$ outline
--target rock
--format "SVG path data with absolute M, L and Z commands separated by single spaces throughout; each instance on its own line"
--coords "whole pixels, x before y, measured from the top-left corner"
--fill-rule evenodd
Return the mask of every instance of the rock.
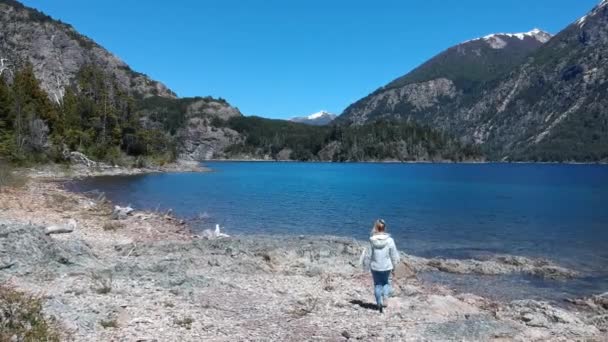
M 227 147 L 242 142 L 244 138 L 236 131 L 228 128 L 216 128 L 211 126 L 210 118 L 193 117 L 188 119 L 186 125 L 177 133 L 181 144 L 180 149 L 181 153 L 180 158 L 187 160 L 201 161 L 216 158 L 225 158 L 226 156 L 224 152 Z
M 347 339 L 347 340 L 351 338 L 351 336 L 349 332 L 345 330 L 343 330 L 341 334 L 341 336 L 342 336 Z
M 394 272 L 394 276 L 400 279 L 415 279 L 416 277 L 416 273 L 415 269 L 404 261 L 401 261 L 395 268 Z
M 119 220 L 126 219 L 128 215 L 132 213 L 135 210 L 129 206 L 125 207 L 121 207 L 117 205 L 116 205 L 112 213 L 111 217 L 115 220 Z
M 534 300 L 518 300 L 511 303 L 497 312 L 497 317 L 504 319 L 510 319 L 521 322 L 530 327 L 548 329 L 553 333 L 558 333 L 562 336 L 578 337 L 598 334 L 599 330 L 593 325 L 580 319 L 576 314 L 554 306 L 548 303 Z
M 37 276 L 42 277 L 46 274 L 53 274 L 67 267 L 71 267 L 76 263 L 83 265 L 93 264 L 96 259 L 88 245 L 77 239 L 71 239 L 64 241 L 49 237 L 46 233 L 46 229 L 37 226 L 9 223 L 0 226 L 0 231 L 5 237 L 0 239 L 0 260 L 8 260 L 7 267 L 0 272 L 0 280 L 5 275 L 11 274 L 18 275 L 33 273 Z
M 216 230 L 213 230 L 207 229 L 203 231 L 201 235 L 203 238 L 213 240 L 211 239 L 226 238 L 231 236 L 229 235 L 221 232 L 219 224 L 216 224 L 215 229 Z
M 486 260 L 481 260 L 467 259 L 469 260 L 436 258 L 428 259 L 405 255 L 403 261 L 415 271 L 425 271 L 434 270 L 448 273 L 465 274 L 495 275 L 517 273 L 527 274 L 550 279 L 567 279 L 580 276 L 578 272 L 560 266 L 543 259 L 534 259 L 518 256 L 502 255 L 494 256 Z
M 600 331 L 604 332 L 608 332 L 608 314 L 603 314 L 605 315 L 600 315 L 594 316 L 588 319 L 587 323 L 591 324 L 597 327 Z

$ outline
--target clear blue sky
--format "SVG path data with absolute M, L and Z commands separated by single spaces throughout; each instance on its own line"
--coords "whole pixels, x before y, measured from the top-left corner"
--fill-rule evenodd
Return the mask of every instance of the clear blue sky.
M 135 69 L 165 83 L 180 96 L 221 96 L 240 109 L 244 114 L 278 118 L 306 115 L 324 109 L 338 114 L 348 105 L 388 82 L 402 75 L 429 58 L 456 43 L 495 32 L 522 32 L 537 27 L 554 34 L 590 10 L 600 0 L 515 0 L 499 1 L 477 0 L 400 0 L 390 1 L 328 0 L 162 0 L 23 0 L 26 4 L 70 24 L 120 57 Z

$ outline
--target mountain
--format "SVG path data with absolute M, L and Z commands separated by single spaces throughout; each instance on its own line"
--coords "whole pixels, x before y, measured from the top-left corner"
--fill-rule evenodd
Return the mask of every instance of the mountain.
M 4 59 L 3 65 L 11 65 L 8 70 L 17 69 L 28 63 L 32 64 L 36 78 L 40 81 L 42 89 L 46 91 L 55 102 L 59 102 L 65 92 L 65 87 L 73 84 L 77 74 L 84 65 L 94 65 L 104 70 L 106 74 L 113 75 L 122 89 L 129 92 L 132 96 L 142 98 L 153 96 L 159 96 L 171 98 L 176 97 L 175 93 L 159 82 L 151 79 L 146 75 L 132 70 L 125 62 L 90 39 L 80 34 L 71 26 L 54 19 L 34 9 L 25 6 L 15 0 L 0 0 L 0 58 Z
M 495 34 L 465 42 L 449 48 L 407 74 L 393 81 L 364 98 L 349 106 L 338 119 L 338 123 L 359 124 L 380 118 L 414 119 L 444 129 L 457 125 L 460 118 L 450 117 L 455 108 L 470 102 L 477 97 L 487 84 L 499 79 L 515 66 L 521 64 L 529 54 L 536 50 L 551 37 L 548 33 L 536 29 L 526 33 L 514 34 Z
M 326 125 L 332 122 L 337 116 L 326 111 L 320 111 L 305 117 L 297 117 L 290 119 L 290 121 L 312 125 Z
M 488 89 L 486 95 L 467 111 L 472 114 L 479 113 L 480 117 L 475 126 L 469 129 L 478 141 L 484 143 L 488 151 L 497 157 L 509 160 L 572 161 L 608 161 L 608 0 L 604 0 L 585 16 L 570 25 L 531 55 L 524 64 L 516 68 L 495 87 Z
M 437 128 L 456 136 L 462 141 L 479 144 L 490 158 L 498 160 L 559 161 L 608 161 L 608 45 L 608 0 L 604 0 L 583 17 L 549 39 L 549 35 L 537 29 L 523 34 L 495 34 L 463 43 L 449 49 L 403 77 L 392 82 L 348 107 L 336 121 L 343 124 L 360 124 L 380 118 L 411 120 Z
M 201 97 L 179 98 L 162 84 L 134 71 L 125 63 L 90 39 L 81 35 L 71 27 L 12 0 L 0 0 L 0 148 L 0 159 L 24 164 L 68 161 L 75 150 L 95 160 L 117 165 L 142 167 L 148 163 L 161 164 L 178 158 L 196 160 L 221 159 L 258 159 L 344 161 L 483 160 L 479 149 L 457 141 L 452 137 L 427 126 L 406 122 L 381 121 L 354 127 L 342 127 L 326 124 L 335 116 L 326 112 L 315 113 L 303 119 L 303 123 L 243 116 L 240 111 L 221 98 Z

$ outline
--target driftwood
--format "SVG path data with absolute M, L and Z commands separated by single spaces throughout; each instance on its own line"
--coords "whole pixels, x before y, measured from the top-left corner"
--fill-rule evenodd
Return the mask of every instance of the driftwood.
M 70 219 L 66 225 L 55 225 L 49 226 L 45 229 L 45 233 L 46 235 L 59 234 L 72 233 L 77 227 L 77 223 L 74 219 Z
M 65 151 L 64 153 L 64 157 L 74 163 L 84 165 L 88 167 L 94 167 L 98 166 L 98 163 L 90 159 L 85 155 L 83 153 L 72 151 L 73 152 Z
M 45 229 L 45 233 L 46 235 L 59 234 L 72 233 L 74 230 L 72 228 L 65 226 L 50 226 Z

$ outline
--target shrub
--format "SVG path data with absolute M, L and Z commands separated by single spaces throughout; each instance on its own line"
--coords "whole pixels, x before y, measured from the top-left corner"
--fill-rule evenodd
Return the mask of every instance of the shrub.
M 60 335 L 55 323 L 46 319 L 42 312 L 42 304 L 40 299 L 33 297 L 4 285 L 0 285 L 0 341 L 60 341 Z
M 194 319 L 190 317 L 186 317 L 182 319 L 177 319 L 173 322 L 177 325 L 184 328 L 189 329 L 187 330 L 191 329 L 191 326 L 194 321 Z
M 118 323 L 116 319 L 110 319 L 106 320 L 102 320 L 101 319 L 100 324 L 104 329 L 111 328 L 116 328 L 118 327 Z
M 104 271 L 102 272 L 95 272 L 91 273 L 91 279 L 93 283 L 92 288 L 96 293 L 101 294 L 107 294 L 112 291 L 113 281 L 113 275 L 111 271 Z

